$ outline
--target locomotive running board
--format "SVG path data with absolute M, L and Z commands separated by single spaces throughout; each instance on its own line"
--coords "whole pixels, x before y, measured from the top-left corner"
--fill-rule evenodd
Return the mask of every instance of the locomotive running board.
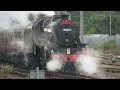
M 85 48 L 87 44 L 83 43 L 81 43 L 80 46 L 81 48 Z

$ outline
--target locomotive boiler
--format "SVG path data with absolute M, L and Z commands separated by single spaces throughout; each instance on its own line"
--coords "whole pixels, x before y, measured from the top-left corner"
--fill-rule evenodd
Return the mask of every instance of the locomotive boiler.
M 64 63 L 64 71 L 69 71 L 73 72 L 76 69 L 73 69 L 74 65 L 74 64 L 80 55 L 80 50 L 81 52 L 83 47 L 84 48 L 87 44 L 82 44 L 79 38 L 79 34 L 80 35 L 78 27 L 75 24 L 69 17 L 69 15 L 65 14 L 63 15 L 54 15 L 54 16 L 49 18 L 43 19 L 35 23 L 34 24 L 31 29 L 33 33 L 32 38 L 34 38 L 30 40 L 33 40 L 34 44 L 34 50 L 32 51 L 36 51 L 34 53 L 38 58 L 38 66 L 40 66 L 42 70 L 46 68 L 46 63 L 51 60 L 53 60 L 55 56 L 57 56 L 59 60 L 63 65 Z

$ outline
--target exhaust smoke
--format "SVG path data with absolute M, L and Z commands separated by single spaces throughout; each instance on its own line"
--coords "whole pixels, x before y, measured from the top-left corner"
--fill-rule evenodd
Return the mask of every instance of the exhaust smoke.
M 58 70 L 62 69 L 62 62 L 60 62 L 60 61 L 57 55 L 53 57 L 53 60 L 51 60 L 47 63 L 46 68 L 47 66 L 48 71 L 53 71 L 54 72 Z
M 80 71 L 84 71 L 85 73 L 92 74 L 96 73 L 98 68 L 97 65 L 97 63 L 93 57 L 89 56 L 82 55 L 78 58 L 77 63 L 79 63 L 78 70 Z
M 0 11 L 0 30 L 1 32 L 4 28 L 6 31 L 14 31 L 13 28 L 13 26 L 15 30 L 16 29 L 21 26 L 24 27 L 25 27 L 31 22 L 28 20 L 28 16 L 31 12 L 36 18 L 38 14 L 39 15 L 41 13 L 51 16 L 55 14 L 54 13 L 53 11 Z M 16 21 L 20 23 L 16 26 L 17 25 L 11 25 L 11 21 Z
M 99 69 L 101 59 L 98 57 L 104 54 L 103 53 L 101 50 L 99 50 L 91 48 L 85 48 L 87 49 L 82 52 L 85 54 L 80 55 L 80 56 L 77 60 L 75 64 L 77 71 L 81 74 L 89 75 L 94 77 L 105 78 L 106 78 L 106 77 L 102 70 L 100 70 L 100 67 Z
M 29 54 L 29 47 L 30 49 L 29 45 L 25 45 L 24 41 L 22 40 L 17 40 L 13 42 L 11 42 L 11 45 L 14 46 L 12 47 L 16 49 L 16 52 L 13 52 L 16 54 L 23 53 L 24 57 L 25 65 L 27 66 L 28 61 L 27 54 L 28 52 Z

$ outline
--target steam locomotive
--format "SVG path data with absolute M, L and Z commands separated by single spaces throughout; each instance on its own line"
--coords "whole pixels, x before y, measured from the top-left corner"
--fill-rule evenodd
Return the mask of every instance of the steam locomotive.
M 68 72 L 69 71 L 74 72 L 72 71 L 76 71 L 73 69 L 74 65 L 74 64 L 79 57 L 82 52 L 82 49 L 88 44 L 85 44 L 81 43 L 80 38 L 79 40 L 80 31 L 73 21 L 69 18 L 69 15 L 65 14 L 63 15 L 55 15 L 51 17 L 46 17 L 48 18 L 41 19 L 28 25 L 24 32 L 22 31 L 23 35 L 22 33 L 23 36 L 20 36 L 23 38 L 24 44 L 24 46 L 23 53 L 24 51 L 28 59 L 28 61 L 26 65 L 30 69 L 32 69 L 36 67 L 40 67 L 40 69 L 46 69 L 46 63 L 51 60 L 53 60 L 55 56 L 57 56 L 59 60 L 64 66 L 64 71 Z M 14 60 L 13 61 L 13 57 L 11 63 L 16 63 L 16 65 L 22 66 L 22 64 L 26 61 L 20 60 L 18 58 Z M 19 64 L 17 63 L 18 61 L 19 63 Z M 7 58 L 6 60 L 8 60 Z M 21 61 L 21 65 L 20 63 Z M 23 66 L 25 66 L 24 64 Z M 10 61 L 10 58 L 9 59 Z
M 34 49 L 36 48 L 35 52 L 37 57 L 38 57 L 38 66 L 42 67 L 41 68 L 41 69 L 45 69 L 46 65 L 47 62 L 54 59 L 55 56 L 57 56 L 59 61 L 63 63 L 61 64 L 64 64 L 64 69 L 63 71 L 69 72 L 73 72 L 75 71 L 74 64 L 79 57 L 82 50 L 87 44 L 82 44 L 79 38 L 79 34 L 80 35 L 78 27 L 75 24 L 69 17 L 69 15 L 65 14 L 63 15 L 54 15 L 53 17 L 49 18 L 43 19 L 37 22 L 32 26 L 31 31 L 33 31 L 34 45 Z

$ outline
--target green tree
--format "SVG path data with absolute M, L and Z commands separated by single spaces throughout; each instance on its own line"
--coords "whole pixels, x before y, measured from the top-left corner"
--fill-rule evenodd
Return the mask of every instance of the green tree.
M 109 34 L 110 32 L 110 12 L 108 11 L 84 11 L 84 25 L 85 29 L 84 30 L 85 34 Z M 120 11 L 113 11 L 111 12 L 112 14 L 112 23 L 111 28 L 112 26 L 112 35 L 119 34 L 120 34 Z M 75 21 L 75 22 L 80 28 L 79 24 L 80 26 L 80 11 L 68 11 L 71 15 L 72 20 Z

